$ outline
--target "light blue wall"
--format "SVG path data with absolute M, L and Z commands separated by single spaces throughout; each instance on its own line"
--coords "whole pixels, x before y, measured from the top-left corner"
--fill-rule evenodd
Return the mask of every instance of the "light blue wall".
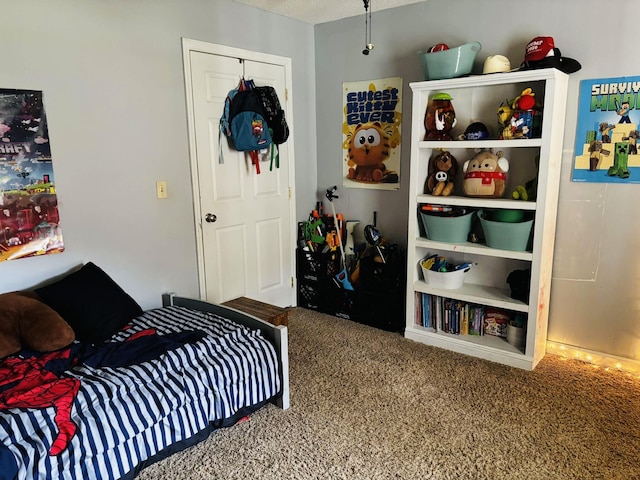
M 290 57 L 293 65 L 297 212 L 301 220 L 328 186 L 341 183 L 342 82 L 399 76 L 404 78 L 402 188 L 394 193 L 342 189 L 336 206 L 351 218 L 371 223 L 373 210 L 378 212 L 378 226 L 390 240 L 406 245 L 410 99 L 409 82 L 424 79 L 415 52 L 441 40 L 453 46 L 476 39 L 484 45 L 477 62 L 494 53 L 506 54 L 515 66 L 522 58 L 524 45 L 536 35 L 552 35 L 565 55 L 581 60 L 584 68 L 570 79 L 550 321 L 549 340 L 638 360 L 640 349 L 640 217 L 635 210 L 640 202 L 640 187 L 632 185 L 575 184 L 570 181 L 579 80 L 639 74 L 635 60 L 637 42 L 632 28 L 605 30 L 598 14 L 616 22 L 633 16 L 637 3 L 631 0 L 565 0 L 543 0 L 527 5 L 505 0 L 437 0 L 373 13 L 373 54 L 363 57 L 364 29 L 363 16 L 312 26 L 225 0 L 83 0 L 28 0 L 3 3 L 3 67 L 0 71 L 0 88 L 43 89 L 51 136 L 56 184 L 67 251 L 62 254 L 0 263 L 0 292 L 26 288 L 90 260 L 101 266 L 146 308 L 159 304 L 159 293 L 170 290 L 197 297 L 198 292 L 181 49 L 181 37 Z M 168 180 L 169 199 L 160 201 L 155 199 L 155 180 Z
M 341 184 L 342 162 L 341 142 L 342 82 L 401 76 L 404 82 L 401 190 L 394 192 L 381 192 L 357 189 L 342 189 L 338 208 L 348 213 L 348 218 L 371 222 L 373 210 L 378 211 L 378 225 L 382 233 L 392 241 L 406 245 L 411 98 L 408 82 L 424 80 L 416 52 L 441 41 L 453 46 L 478 40 L 484 46 L 477 59 L 476 71 L 481 71 L 484 59 L 491 54 L 504 54 L 517 66 L 522 62 L 526 42 L 539 35 L 551 35 L 564 55 L 580 60 L 584 68 L 571 76 L 568 96 L 558 222 L 548 339 L 634 360 L 640 359 L 640 216 L 640 185 L 577 184 L 570 181 L 574 149 L 579 81 L 585 79 L 638 75 L 637 35 L 633 27 L 623 25 L 635 17 L 639 2 L 630 0 L 613 0 L 604 3 L 596 0 L 542 0 L 526 3 L 509 0 L 429 0 L 423 3 L 373 13 L 372 37 L 375 48 L 369 57 L 361 54 L 364 44 L 364 16 L 318 25 L 315 30 L 317 126 L 318 146 L 318 188 L 319 192 L 333 184 Z
M 225 0 L 83 0 L 25 0 L 2 3 L 4 52 L 0 72 L 0 88 L 42 89 L 49 126 L 55 178 L 66 250 L 61 254 L 0 263 L 0 292 L 27 288 L 90 260 L 100 265 L 145 308 L 159 305 L 162 292 L 173 291 L 190 296 L 199 295 L 197 271 L 181 43 L 182 37 L 292 58 L 294 117 L 302 119 L 295 126 L 295 146 L 298 211 L 305 211 L 315 200 L 315 139 L 313 26 Z M 168 181 L 168 200 L 155 199 L 155 180 Z

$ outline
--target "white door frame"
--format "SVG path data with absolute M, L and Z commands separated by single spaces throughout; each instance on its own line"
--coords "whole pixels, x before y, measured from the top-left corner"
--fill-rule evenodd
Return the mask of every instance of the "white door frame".
M 195 132 L 191 70 L 190 52 L 194 51 L 258 62 L 284 66 L 285 73 L 285 86 L 287 90 L 287 96 L 282 106 L 285 111 L 285 118 L 288 118 L 289 136 L 287 142 L 279 146 L 281 150 L 286 148 L 289 161 L 289 174 L 290 218 L 292 245 L 296 245 L 297 231 L 295 189 L 294 133 L 292 104 L 293 103 L 291 58 L 283 57 L 190 39 L 182 38 L 183 61 L 187 114 L 189 149 L 191 171 L 195 226 L 199 289 L 201 299 L 206 299 L 206 287 L 204 254 L 199 181 Z M 295 249 L 291 250 L 290 255 L 292 268 L 295 273 Z M 296 305 L 295 287 L 292 292 L 291 305 Z

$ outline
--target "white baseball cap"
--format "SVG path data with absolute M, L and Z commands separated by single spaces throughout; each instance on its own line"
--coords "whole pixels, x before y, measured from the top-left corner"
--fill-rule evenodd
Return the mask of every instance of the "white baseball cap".
M 485 59 L 483 67 L 483 74 L 503 72 L 507 72 L 511 71 L 511 66 L 510 62 L 508 58 L 502 55 L 490 55 Z

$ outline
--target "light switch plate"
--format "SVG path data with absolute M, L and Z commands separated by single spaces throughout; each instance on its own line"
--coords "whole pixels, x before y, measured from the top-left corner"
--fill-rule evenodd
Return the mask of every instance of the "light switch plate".
M 160 199 L 166 199 L 167 197 L 167 182 L 165 181 L 157 181 L 156 184 L 157 194 L 157 198 Z

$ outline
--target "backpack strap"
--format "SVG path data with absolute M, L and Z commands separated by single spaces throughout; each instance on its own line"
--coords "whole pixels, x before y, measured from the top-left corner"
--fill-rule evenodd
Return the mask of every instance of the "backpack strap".
M 219 131 L 219 154 L 218 158 L 219 160 L 219 164 L 224 164 L 224 159 L 222 145 L 222 128 L 220 128 Z
M 272 171 L 273 170 L 274 158 L 275 157 L 276 168 L 279 169 L 279 147 L 274 141 L 271 146 L 271 156 L 270 169 L 268 170 Z
M 224 106 L 223 113 L 220 119 L 219 132 L 219 164 L 224 164 L 224 158 L 222 148 L 222 138 L 223 134 L 227 137 L 231 135 L 231 132 L 229 122 L 229 117 L 231 101 L 233 97 L 241 89 L 243 80 L 242 80 L 236 89 L 232 90 L 228 93 L 226 97 Z
M 252 160 L 252 163 L 255 165 L 256 169 L 256 173 L 258 174 L 262 173 L 260 171 L 259 152 L 255 150 L 250 150 L 249 153 Z

